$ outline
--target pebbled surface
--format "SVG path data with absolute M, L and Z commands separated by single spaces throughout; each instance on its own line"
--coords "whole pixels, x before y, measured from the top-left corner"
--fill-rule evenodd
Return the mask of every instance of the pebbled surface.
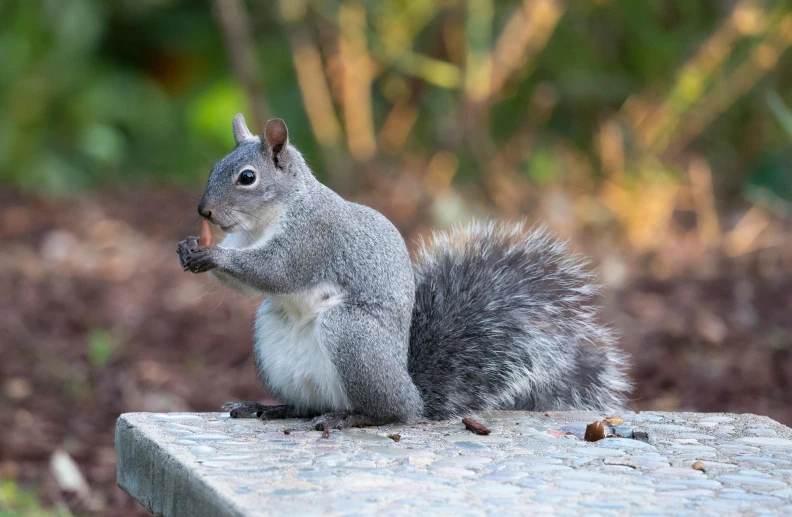
M 750 514 L 792 515 L 792 430 L 766 417 L 752 415 L 648 412 L 613 415 L 573 412 L 542 413 L 500 412 L 476 417 L 492 431 L 489 436 L 473 435 L 459 420 L 334 431 L 326 440 L 304 420 L 261 421 L 229 418 L 227 413 L 131 413 L 120 416 L 116 431 L 119 485 L 157 515 L 177 516 L 226 515 L 432 515 L 711 515 Z M 609 438 L 592 444 L 581 440 L 586 424 L 606 416 L 623 417 L 616 431 L 627 436 L 639 430 L 647 433 L 650 443 L 624 438 Z M 705 471 L 691 468 L 695 461 L 702 461 Z M 400 434 L 398 444 L 387 435 Z

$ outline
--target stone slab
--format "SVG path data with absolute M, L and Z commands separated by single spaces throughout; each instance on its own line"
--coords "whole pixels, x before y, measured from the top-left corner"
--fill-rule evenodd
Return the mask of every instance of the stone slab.
M 170 516 L 349 515 L 635 515 L 792 515 L 792 430 L 768 418 L 752 415 L 648 412 L 622 414 L 618 433 L 647 432 L 649 443 L 627 438 L 608 438 L 592 444 L 581 440 L 585 424 L 612 415 L 572 412 L 535 413 L 500 412 L 477 416 L 493 432 L 488 436 L 473 435 L 458 420 L 335 431 L 326 440 L 303 420 L 262 421 L 233 419 L 219 413 L 123 414 L 116 423 L 117 483 L 155 515 Z M 702 461 L 705 471 L 691 468 L 695 461 Z M 398 443 L 387 435 L 400 434 Z

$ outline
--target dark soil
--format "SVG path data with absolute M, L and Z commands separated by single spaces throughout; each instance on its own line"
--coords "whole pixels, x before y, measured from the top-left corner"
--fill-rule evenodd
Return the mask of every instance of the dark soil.
M 268 400 L 255 375 L 251 358 L 251 323 L 259 301 L 223 289 L 209 278 L 181 272 L 175 251 L 178 240 L 200 232 L 193 198 L 178 191 L 95 193 L 74 198 L 38 199 L 0 192 L 0 441 L 0 478 L 17 478 L 20 483 L 39 487 L 46 502 L 59 502 L 63 498 L 48 468 L 52 451 L 62 448 L 78 462 L 90 488 L 90 495 L 69 503 L 74 511 L 104 515 L 147 515 L 141 506 L 116 487 L 113 442 L 115 420 L 122 411 L 216 411 L 229 400 Z M 766 267 L 767 255 L 736 258 L 718 257 L 714 274 L 684 274 L 660 280 L 650 273 L 641 256 L 628 260 L 629 280 L 606 296 L 606 315 L 622 335 L 622 345 L 633 357 L 634 409 L 725 411 L 763 414 L 792 425 L 792 270 L 788 267 Z

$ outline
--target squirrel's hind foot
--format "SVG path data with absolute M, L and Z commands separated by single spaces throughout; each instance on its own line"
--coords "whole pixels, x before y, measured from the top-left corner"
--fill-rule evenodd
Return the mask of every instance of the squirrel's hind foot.
M 263 420 L 269 420 L 293 418 L 300 418 L 316 416 L 316 412 L 308 412 L 299 410 L 293 406 L 287 405 L 263 405 L 257 402 L 228 402 L 221 407 L 225 411 L 229 411 L 231 418 L 257 418 Z
M 389 422 L 387 420 L 374 418 L 366 415 L 358 414 L 354 414 L 346 412 L 333 412 L 324 414 L 312 420 L 310 426 L 319 431 L 334 429 L 343 429 L 353 427 L 361 427 L 382 425 Z
M 222 410 L 230 412 L 231 418 L 261 418 L 268 409 L 268 407 L 256 402 L 227 402 L 222 406 Z

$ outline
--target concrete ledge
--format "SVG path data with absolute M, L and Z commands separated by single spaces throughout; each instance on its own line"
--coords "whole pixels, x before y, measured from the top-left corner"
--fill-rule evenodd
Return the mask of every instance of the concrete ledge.
M 116 427 L 117 484 L 157 516 L 338 515 L 445 515 L 592 515 L 736 515 L 744 512 L 792 516 L 792 430 L 768 418 L 751 415 L 676 413 L 625 413 L 617 433 L 628 435 L 637 430 L 648 433 L 649 443 L 627 438 L 609 438 L 592 444 L 581 440 L 585 424 L 607 416 L 593 413 L 551 413 L 497 412 L 477 418 L 493 431 L 489 436 L 474 435 L 458 421 L 335 431 L 327 440 L 301 420 L 272 421 L 232 420 L 225 414 L 165 414 L 133 413 L 120 416 Z M 400 434 L 398 443 L 387 436 Z
M 195 469 L 194 461 L 190 461 L 163 442 L 156 426 L 150 424 L 151 420 L 141 418 L 148 414 L 125 414 L 117 420 L 115 436 L 117 464 L 117 484 L 142 504 L 148 510 L 156 516 L 186 515 L 198 517 L 225 516 L 241 517 L 246 514 L 235 506 L 228 493 L 222 494 Z

